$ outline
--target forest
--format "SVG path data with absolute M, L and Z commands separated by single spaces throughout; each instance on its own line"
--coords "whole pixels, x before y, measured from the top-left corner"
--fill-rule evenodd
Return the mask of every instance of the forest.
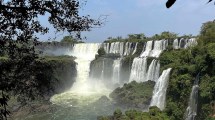
M 215 120 L 215 21 L 210 21 L 203 23 L 199 34 L 195 36 L 191 35 L 178 35 L 177 33 L 166 31 L 148 37 L 144 33 L 128 34 L 126 38 L 120 36 L 116 37 L 109 37 L 102 43 L 83 43 L 81 36 L 81 31 L 89 31 L 95 27 L 99 27 L 104 24 L 101 20 L 93 19 L 88 15 L 82 17 L 79 12 L 82 4 L 75 0 L 55 1 L 49 1 L 27 0 L 26 2 L 13 0 L 9 2 L 1 1 L 0 8 L 0 115 L 0 120 L 15 119 L 20 120 L 24 119 L 29 120 L 49 120 L 53 119 L 60 120 L 64 119 L 79 120 L 88 119 L 92 120 L 96 119 L 101 120 L 179 120 L 183 119 L 188 120 Z M 41 42 L 35 34 L 48 34 L 49 28 L 42 26 L 41 21 L 38 20 L 38 16 L 42 16 L 48 14 L 48 22 L 56 29 L 56 33 L 62 31 L 67 31 L 70 35 L 64 36 L 62 40 L 55 40 L 47 42 Z M 166 4 L 167 8 L 171 7 L 177 0 L 168 0 Z M 152 104 L 155 95 L 161 101 Z M 157 90 L 159 94 L 155 94 Z

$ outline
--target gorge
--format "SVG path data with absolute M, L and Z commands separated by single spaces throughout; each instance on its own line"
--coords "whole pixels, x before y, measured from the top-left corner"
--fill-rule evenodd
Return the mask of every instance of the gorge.
M 184 119 L 191 119 L 192 116 L 198 115 L 197 104 L 193 98 L 195 98 L 197 88 L 188 82 L 193 80 L 191 76 L 186 74 L 187 68 L 183 68 L 183 60 L 188 64 L 191 59 L 189 58 L 181 60 L 181 56 L 174 56 L 177 54 L 186 55 L 190 53 L 185 51 L 194 49 L 198 45 L 195 38 L 186 39 L 182 38 L 181 39 L 167 40 L 150 40 L 142 42 L 130 42 L 126 41 L 97 43 L 59 44 L 61 43 L 47 45 L 43 44 L 37 48 L 44 51 L 42 56 L 45 55 L 57 56 L 61 55 L 74 57 L 74 61 L 76 64 L 75 70 L 77 71 L 77 74 L 73 74 L 73 83 L 64 82 L 70 86 L 66 90 L 55 93 L 50 99 L 51 105 L 51 109 L 49 112 L 45 113 L 36 112 L 24 117 L 18 117 L 16 118 L 31 120 L 42 119 L 40 120 L 52 119 L 61 120 L 59 119 L 80 120 L 85 119 L 93 120 L 97 119 L 101 120 L 105 119 L 112 120 L 115 115 L 111 117 L 115 110 L 120 109 L 127 115 L 127 110 L 132 109 L 143 111 L 147 114 L 151 114 L 151 110 L 155 110 L 159 113 L 165 112 L 165 114 L 171 116 L 171 112 L 174 108 L 172 101 L 177 102 L 181 100 L 176 97 L 182 95 L 178 95 L 180 93 L 182 94 L 186 92 L 186 97 L 183 98 L 184 105 L 179 115 L 175 115 L 173 119 L 181 119 L 175 117 L 184 116 Z M 180 92 L 182 84 L 189 90 Z M 175 82 L 174 78 L 179 80 L 184 78 L 185 82 Z M 133 114 L 136 114 L 136 111 L 129 111 Z M 188 71 L 193 69 L 188 67 Z M 191 91 L 192 85 L 194 90 Z M 175 83 L 179 88 L 175 87 Z M 58 85 L 59 89 L 62 85 Z M 176 92 L 176 95 L 176 96 L 172 93 Z M 110 116 L 108 117 L 102 117 L 100 116 Z M 175 58 L 173 60 L 171 55 Z
M 151 40 L 141 44 L 143 45 L 142 50 L 137 47 L 142 43 L 123 42 L 101 43 L 80 43 L 72 45 L 53 46 L 47 47 L 43 50 L 45 55 L 66 55 L 73 56 L 77 59 L 75 59 L 77 71 L 77 75 L 74 83 L 70 89 L 62 93 L 54 95 L 50 100 L 54 105 L 61 106 L 58 111 L 54 113 L 55 117 L 57 119 L 63 116 L 69 119 L 79 120 L 80 119 L 85 119 L 90 117 L 92 120 L 96 119 L 98 115 L 109 115 L 114 112 L 115 108 L 121 108 L 117 104 L 109 103 L 108 99 L 104 104 L 96 106 L 95 104 L 102 100 L 103 96 L 109 97 L 109 95 L 115 88 L 120 87 L 133 81 L 135 81 L 138 83 L 143 83 L 149 81 L 154 81 L 155 83 L 151 98 L 150 96 L 149 99 L 150 101 L 137 106 L 136 105 L 137 109 L 147 111 L 150 106 L 156 106 L 162 110 L 165 108 L 166 96 L 166 92 L 168 85 L 168 81 L 171 70 L 171 68 L 165 69 L 167 70 L 160 71 L 160 66 L 161 68 L 159 57 L 162 52 L 167 49 L 168 44 L 168 40 Z M 196 45 L 195 39 L 188 39 L 185 43 L 183 38 L 179 42 L 180 48 L 185 48 Z M 79 112 L 86 115 L 80 116 L 69 113 L 69 109 Z M 96 52 L 100 49 L 104 49 L 105 54 L 98 57 L 96 57 L 98 53 Z M 129 66 L 126 62 L 126 56 L 133 56 L 133 58 L 129 60 L 131 64 Z M 173 49 L 177 45 L 174 39 Z M 93 112 L 85 109 L 95 109 Z M 54 117 L 47 115 L 49 119 Z M 126 79 L 122 76 L 129 76 Z M 124 71 L 126 67 L 128 71 Z M 102 110 L 104 106 L 106 110 Z M 68 112 L 64 112 L 65 109 Z

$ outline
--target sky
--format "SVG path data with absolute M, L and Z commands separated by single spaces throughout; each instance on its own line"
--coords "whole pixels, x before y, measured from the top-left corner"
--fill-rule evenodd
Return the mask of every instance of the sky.
M 158 34 L 164 31 L 168 31 L 176 33 L 180 35 L 189 34 L 198 35 L 203 22 L 204 23 L 215 19 L 215 6 L 213 2 L 206 4 L 208 0 L 177 0 L 175 4 L 168 10 L 165 6 L 166 0 L 87 0 L 86 5 L 80 9 L 80 14 L 86 15 L 90 15 L 92 18 L 97 19 L 101 16 L 107 16 L 106 20 L 104 25 L 98 28 L 93 28 L 91 31 L 82 33 L 82 36 L 85 36 L 87 38 L 84 42 L 102 42 L 109 37 L 113 37 L 122 36 L 124 39 L 128 34 L 132 34 L 143 33 L 149 37 L 155 34 Z M 53 28 L 45 19 L 48 16 L 44 16 L 39 18 L 42 24 L 50 28 L 50 32 L 46 35 L 39 35 L 40 40 L 46 41 L 49 38 L 53 38 L 53 36 L 57 36 L 56 40 L 60 40 L 69 33 L 60 33 L 56 35 Z

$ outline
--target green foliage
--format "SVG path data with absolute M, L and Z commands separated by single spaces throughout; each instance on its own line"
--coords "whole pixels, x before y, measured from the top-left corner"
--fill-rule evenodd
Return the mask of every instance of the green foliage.
M 202 44 L 212 43 L 213 42 L 214 44 L 215 40 L 215 33 L 214 35 L 215 31 L 215 21 L 211 21 L 204 23 L 201 28 L 199 39 L 204 43 Z
M 149 112 L 144 112 L 135 110 L 131 110 L 125 111 L 125 114 L 121 114 L 123 113 L 119 110 L 116 110 L 113 115 L 114 116 L 102 117 L 99 119 L 97 120 L 169 120 L 168 116 L 163 112 L 159 110 L 159 108 L 152 106 L 154 107 L 150 107 L 149 110 Z
M 215 61 L 215 46 L 213 40 L 212 42 L 213 37 L 214 37 L 210 31 L 213 31 L 214 28 L 212 27 L 211 22 L 208 23 L 211 25 L 204 24 L 201 33 L 200 37 L 198 39 L 199 42 L 204 44 L 198 44 L 197 46 L 183 50 L 169 50 L 162 53 L 159 59 L 161 64 L 161 71 L 169 67 L 173 68 L 171 74 L 169 84 L 167 91 L 167 103 L 165 111 L 171 120 L 181 120 L 183 117 L 187 107 L 190 94 L 196 76 L 200 71 L 200 81 L 199 85 L 200 87 L 199 94 L 198 113 L 197 120 L 201 120 L 205 119 L 209 116 L 214 114 L 214 108 L 210 106 L 215 100 L 214 90 L 215 82 L 215 78 L 214 80 L 215 72 L 214 74 L 215 68 L 214 69 Z M 206 38 L 208 37 L 212 38 L 212 39 Z M 208 33 L 204 31 L 209 31 Z
M 120 105 L 127 106 L 139 107 L 143 105 L 149 104 L 152 95 L 153 89 L 155 83 L 151 81 L 149 81 L 141 83 L 137 83 L 136 81 L 132 81 L 131 83 L 125 84 L 124 85 L 122 88 L 118 88 L 113 91 L 110 95 L 111 99 L 112 97 L 115 102 Z
M 16 96 L 18 101 L 24 104 L 29 101 L 34 100 L 43 100 L 46 98 L 51 96 L 56 93 L 62 92 L 66 89 L 72 86 L 74 79 L 73 79 L 76 75 L 76 63 L 74 62 L 74 58 L 69 56 L 60 56 L 56 57 L 46 56 L 45 58 L 41 58 L 37 59 L 32 63 L 30 65 L 25 63 L 25 64 L 20 62 L 25 62 L 28 60 L 25 56 L 26 61 L 12 61 L 9 59 L 4 57 L 0 62 L 1 62 L 1 66 L 0 77 L 2 81 L 0 83 L 0 88 L 7 92 L 2 91 L 2 92 L 0 96 L 0 102 L 6 104 L 10 96 L 8 96 L 4 93 L 11 93 L 11 95 L 15 95 Z M 4 109 L 5 106 L 0 106 L 0 110 Z M 14 66 L 14 64 L 19 65 L 18 67 Z M 6 108 L 5 112 L 7 112 L 8 113 Z M 32 76 L 27 76 L 30 74 Z M 12 79 L 15 77 L 17 79 Z M 3 101 L 7 100 L 6 102 Z M 13 89 L 13 91 L 10 90 Z M 25 65 L 27 66 L 22 66 Z
M 171 32 L 167 31 L 165 31 L 160 34 L 154 34 L 156 35 L 152 36 L 152 39 L 157 40 L 163 39 L 167 39 L 172 40 L 177 38 L 178 37 L 176 33 Z
M 75 39 L 71 36 L 64 36 L 62 40 L 59 42 L 68 43 L 73 43 L 77 40 L 73 40 Z
M 102 46 L 100 49 L 99 47 L 97 54 L 98 52 L 98 57 L 100 57 L 106 54 L 105 50 Z
M 36 61 L 38 55 L 34 48 L 38 43 L 36 35 L 41 34 L 45 34 L 49 32 L 49 29 L 41 24 L 41 22 L 38 18 L 39 16 L 48 15 L 47 21 L 56 29 L 56 32 L 65 31 L 71 33 L 76 33 L 77 38 L 80 38 L 80 31 L 86 31 L 90 30 L 94 26 L 100 26 L 102 23 L 99 21 L 89 18 L 89 16 L 79 15 L 80 1 L 76 0 L 56 1 L 58 0 L 52 1 L 30 0 L 20 1 L 9 0 L 5 1 L 1 1 L 0 8 L 0 25 L 1 23 L 0 32 L 0 55 L 7 55 L 8 59 L 5 63 L 0 65 L 1 70 L 0 71 L 0 91 L 2 91 L 0 98 L 1 99 L 0 104 L 5 103 L 3 104 L 7 105 L 7 100 L 3 98 L 3 92 L 14 92 L 18 94 L 23 94 L 34 98 L 34 96 L 27 94 L 33 94 L 30 92 L 34 92 L 35 87 L 39 87 L 40 83 L 45 82 L 51 82 L 46 80 L 49 77 L 45 76 L 40 79 L 36 79 L 40 71 L 34 71 L 39 67 L 35 66 L 40 61 Z M 0 112 L 1 119 L 7 119 L 6 106 L 1 106 L 0 105 L 0 109 L 4 112 Z M 45 65 L 44 67 L 50 67 Z M 10 74 L 4 74 L 8 72 Z M 5 109 L 1 109 L 3 107 Z
M 128 35 L 128 39 L 145 39 L 146 37 L 144 33 L 139 33 L 141 34 L 130 34 Z
M 83 42 L 78 40 L 75 38 L 72 37 L 74 36 L 64 36 L 62 40 L 59 42 L 64 43 L 71 43 L 69 44 L 74 43 L 83 43 Z

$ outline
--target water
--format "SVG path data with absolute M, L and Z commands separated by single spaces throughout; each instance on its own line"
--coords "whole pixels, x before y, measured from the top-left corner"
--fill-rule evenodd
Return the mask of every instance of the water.
M 157 57 L 155 58 L 159 57 L 163 50 L 165 50 L 168 45 L 168 41 L 166 40 L 158 40 L 154 41 L 147 41 L 147 44 L 146 42 L 145 48 L 142 52 L 140 56 L 141 57 Z
M 129 82 L 133 81 L 134 80 L 138 82 L 143 82 L 148 80 L 146 80 L 147 68 L 147 58 L 134 58 L 132 65 L 130 76 Z
M 173 49 L 179 49 L 179 44 L 178 39 L 175 39 L 173 42 Z
M 106 52 L 106 53 L 110 53 L 119 54 L 122 56 L 126 56 L 132 54 L 134 54 L 136 51 L 137 47 L 137 43 L 125 42 L 127 43 L 121 42 L 114 42 L 112 43 L 104 43 L 103 46 Z
M 100 44 L 92 43 L 87 43 L 89 44 L 83 43 L 81 44 L 75 44 L 75 45 L 72 50 L 70 54 L 71 56 L 75 56 L 76 57 L 75 61 L 77 64 L 77 76 L 76 81 L 72 87 L 71 90 L 72 92 L 83 93 L 83 94 L 87 93 L 93 89 L 91 85 L 89 84 L 90 82 L 88 80 L 90 68 L 90 62 L 94 59 L 96 54 L 97 54 L 98 49 L 100 48 Z
M 194 38 L 187 39 L 181 38 L 183 39 L 178 39 L 180 40 L 176 39 L 174 40 L 173 43 L 173 49 L 185 49 L 189 47 L 192 47 L 197 45 L 197 40 Z
M 198 94 L 199 86 L 197 85 L 195 85 L 192 87 L 192 91 L 189 99 L 189 105 L 186 110 L 186 119 L 184 120 L 195 120 L 195 118 L 197 114 L 197 110 L 198 98 Z
M 199 88 L 198 84 L 199 80 L 199 73 L 196 78 L 193 86 L 192 89 L 189 100 L 189 103 L 185 113 L 185 120 L 195 120 L 196 115 L 197 117 L 197 112 L 198 98 L 198 94 Z
M 145 48 L 142 52 L 140 56 L 141 57 L 146 57 L 150 55 L 152 49 L 153 41 L 147 41 L 147 44 L 146 42 Z
M 115 84 L 120 84 L 120 80 L 119 82 L 120 78 L 120 73 L 121 63 L 121 59 L 116 59 L 115 61 L 114 59 L 113 68 L 113 72 L 112 76 L 113 74 L 112 79 L 112 83 Z
M 94 59 L 97 52 L 101 45 L 102 44 L 96 44 L 85 43 L 81 44 L 75 44 L 75 45 L 69 55 L 75 56 L 76 57 L 77 67 L 77 76 L 76 81 L 70 90 L 60 94 L 55 95 L 49 100 L 54 104 L 60 106 L 58 111 L 54 112 L 56 113 L 51 113 L 54 115 L 49 116 L 49 119 L 64 120 L 95 120 L 98 115 L 102 115 L 106 113 L 113 112 L 112 110 L 112 106 L 110 104 L 106 106 L 108 110 L 104 110 L 104 106 L 102 106 L 106 104 L 98 105 L 94 105 L 99 98 L 104 95 L 108 96 L 111 91 L 111 90 L 106 88 L 102 80 L 99 80 L 89 79 L 90 62 Z M 109 108 L 110 106 L 111 110 L 109 110 L 108 106 Z M 94 109 L 98 109 L 95 112 Z
M 156 82 L 159 76 L 160 66 L 160 65 L 159 61 L 154 59 L 151 63 L 147 72 L 147 80 L 151 80 Z
M 151 106 L 156 106 L 162 110 L 165 108 L 166 92 L 168 85 L 169 77 L 171 69 L 172 68 L 169 68 L 165 70 L 162 73 L 162 74 L 157 81 L 154 88 L 153 93 L 152 99 L 150 105 Z

